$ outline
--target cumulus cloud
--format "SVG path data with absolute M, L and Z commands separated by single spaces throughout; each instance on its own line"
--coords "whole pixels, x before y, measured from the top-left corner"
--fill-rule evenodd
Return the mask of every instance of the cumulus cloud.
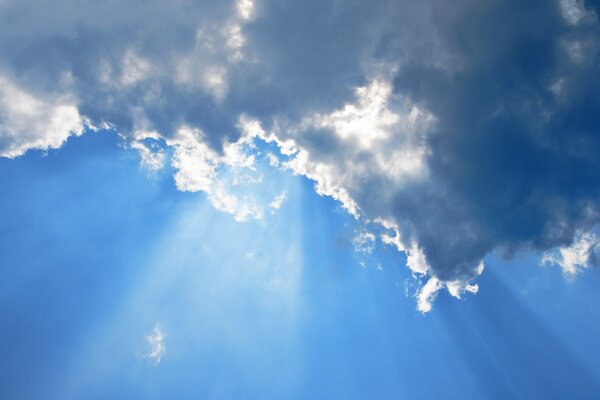
M 481 261 L 491 252 L 543 251 L 571 246 L 579 232 L 590 232 L 599 221 L 600 163 L 597 154 L 600 147 L 600 89 L 598 2 L 577 0 L 531 1 L 460 0 L 451 4 L 437 0 L 414 2 L 404 0 L 363 2 L 254 0 L 179 2 L 124 0 L 58 0 L 51 3 L 32 0 L 4 0 L 0 11 L 0 80 L 0 156 L 17 157 L 29 149 L 59 147 L 69 135 L 80 135 L 85 126 L 110 124 L 140 153 L 143 163 L 152 170 L 171 163 L 179 190 L 204 192 L 216 207 L 240 219 L 261 218 L 275 194 L 262 201 L 238 189 L 263 177 L 256 169 L 255 139 L 275 144 L 279 151 L 265 155 L 273 168 L 284 168 L 313 180 L 317 193 L 335 198 L 356 218 L 385 228 L 379 239 L 405 253 L 412 273 L 427 281 L 417 296 L 420 310 L 425 312 L 440 289 L 456 297 L 478 289 L 472 281 L 481 273 Z
M 412 180 L 422 180 L 427 173 L 425 163 L 428 149 L 423 140 L 433 121 L 433 117 L 401 97 L 393 95 L 390 83 L 382 79 L 374 79 L 366 85 L 355 88 L 355 100 L 328 114 L 316 114 L 305 118 L 297 126 L 288 126 L 275 132 L 276 137 L 292 141 L 298 150 L 296 156 L 284 164 L 295 173 L 306 176 L 315 181 L 315 189 L 319 194 L 330 196 L 340 201 L 349 212 L 357 218 L 361 212 L 356 200 L 365 198 L 365 186 L 360 182 L 380 180 L 380 184 L 387 182 L 390 186 L 401 187 Z

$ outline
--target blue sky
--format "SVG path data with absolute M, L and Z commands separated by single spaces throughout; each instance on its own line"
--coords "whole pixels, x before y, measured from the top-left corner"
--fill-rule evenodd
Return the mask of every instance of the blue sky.
M 309 180 L 283 172 L 279 179 L 289 194 L 279 210 L 260 221 L 237 222 L 228 214 L 215 210 L 203 194 L 178 192 L 168 171 L 151 174 L 140 166 L 137 152 L 120 148 L 115 133 L 103 132 L 72 139 L 59 150 L 30 153 L 16 160 L 0 160 L 0 182 L 5 189 L 2 198 L 1 284 L 3 365 L 0 373 L 2 398 L 120 399 L 145 398 L 383 398 L 593 398 L 600 388 L 600 362 L 595 349 L 598 336 L 599 276 L 592 269 L 568 280 L 558 267 L 540 267 L 536 257 L 523 257 L 507 262 L 493 254 L 479 282 L 481 293 L 458 300 L 441 292 L 432 312 L 424 315 L 415 310 L 415 282 L 396 249 L 379 244 L 370 255 L 355 252 L 352 242 L 358 223 L 333 200 L 316 195 Z M 152 350 L 147 338 L 157 326 L 164 337 L 160 362 L 148 356 Z
M 176 0 L 0 0 L 0 355 L 0 399 L 269 398 L 273 399 L 356 398 L 588 399 L 600 396 L 599 313 L 600 223 L 600 0 L 420 0 Z

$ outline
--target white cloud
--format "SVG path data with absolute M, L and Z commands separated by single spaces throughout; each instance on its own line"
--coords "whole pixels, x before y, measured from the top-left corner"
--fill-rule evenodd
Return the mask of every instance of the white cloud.
M 542 264 L 559 265 L 567 275 L 574 275 L 583 268 L 588 268 L 594 256 L 600 255 L 600 239 L 593 233 L 585 232 L 577 235 L 573 244 L 569 246 L 559 248 L 553 251 L 545 253 L 542 259 Z
M 416 292 L 417 304 L 417 310 L 423 313 L 430 312 L 439 291 L 445 288 L 453 297 L 460 299 L 464 293 L 469 293 L 476 294 L 479 288 L 477 284 L 470 283 L 473 279 L 482 274 L 485 265 L 482 260 L 475 270 L 473 277 L 447 281 L 441 280 L 435 276 L 430 276 L 427 282 Z M 390 231 L 392 231 L 393 235 L 387 232 L 380 235 L 382 243 L 396 247 L 400 252 L 404 252 L 407 257 L 406 265 L 413 273 L 415 278 L 427 276 L 430 272 L 430 267 L 423 251 L 415 241 L 411 242 L 409 247 L 405 246 L 396 227 L 388 221 L 382 220 L 378 220 L 377 222 Z
M 121 83 L 126 86 L 132 85 L 149 77 L 152 71 L 152 67 L 149 61 L 142 58 L 133 50 L 129 50 L 123 55 L 121 66 Z
M 362 149 L 368 149 L 374 146 L 377 141 L 385 140 L 391 133 L 390 129 L 400 121 L 400 116 L 391 111 L 387 107 L 387 102 L 391 94 L 391 85 L 383 81 L 375 80 L 370 85 L 356 88 L 356 103 L 348 103 L 341 109 L 326 115 L 318 114 L 303 121 L 308 127 L 327 128 L 332 130 L 342 140 L 355 142 L 356 146 Z
M 421 249 L 416 241 L 411 241 L 408 247 L 403 242 L 401 235 L 397 227 L 391 222 L 379 219 L 374 221 L 375 222 L 381 224 L 384 228 L 393 233 L 393 235 L 387 232 L 382 233 L 380 237 L 383 243 L 389 245 L 396 247 L 398 251 L 406 253 L 407 259 L 407 266 L 414 274 L 421 275 L 426 275 L 429 271 L 430 268 L 428 264 L 422 249 Z
M 374 252 L 375 246 L 376 238 L 374 234 L 370 232 L 366 231 L 359 231 L 355 236 L 353 240 L 354 250 L 359 253 L 370 254 Z
M 297 152 L 295 157 L 282 165 L 291 170 L 294 174 L 305 176 L 315 182 L 315 190 L 319 195 L 331 197 L 339 201 L 348 212 L 356 218 L 360 215 L 358 206 L 344 186 L 338 185 L 341 174 L 337 165 L 315 162 L 312 160 L 308 151 L 302 149 Z
M 595 13 L 586 10 L 583 0 L 561 0 L 559 2 L 562 15 L 571 25 L 576 25 L 582 22 L 589 22 L 594 21 L 596 17 Z
M 253 1 L 251 0 L 238 0 L 236 4 L 237 11 L 239 16 L 242 20 L 250 20 L 254 17 L 255 9 L 255 5 Z
M 204 69 L 200 75 L 202 84 L 208 91 L 217 101 L 221 101 L 226 95 L 228 90 L 227 75 L 227 70 L 225 67 L 216 65 L 217 66 L 210 66 Z
M 284 132 L 273 133 L 277 138 L 276 143 L 285 143 L 286 147 L 296 149 L 295 157 L 284 164 L 296 174 L 303 175 L 314 181 L 316 190 L 319 194 L 329 196 L 340 201 L 347 210 L 357 218 L 361 214 L 360 207 L 356 200 L 367 194 L 358 192 L 364 187 L 360 184 L 371 179 L 383 178 L 398 188 L 407 180 L 424 179 L 427 175 L 425 159 L 429 151 L 423 140 L 434 121 L 434 116 L 411 104 L 406 99 L 393 95 L 390 82 L 382 78 L 372 79 L 368 85 L 359 87 L 355 90 L 356 100 L 329 114 L 317 114 L 304 119 L 299 126 Z M 302 137 L 303 145 L 298 144 L 299 137 L 316 130 L 325 136 L 328 132 L 340 141 L 337 149 L 323 159 L 312 147 L 318 147 L 319 143 L 313 144 Z
M 250 194 L 242 195 L 234 187 L 257 184 L 262 182 L 261 176 L 242 175 L 242 171 L 246 171 L 256 174 L 255 161 L 255 156 L 247 151 L 253 147 L 252 139 L 244 136 L 235 142 L 223 144 L 223 154 L 218 154 L 205 142 L 203 131 L 186 126 L 181 126 L 174 137 L 166 140 L 166 144 L 172 148 L 173 153 L 171 164 L 175 170 L 174 178 L 178 190 L 190 192 L 205 192 L 209 200 L 217 210 L 231 214 L 237 221 L 244 221 L 250 218 L 255 219 L 262 219 L 264 215 L 264 206 L 258 198 Z
M 174 177 L 178 190 L 183 191 L 195 192 L 202 191 L 210 193 L 216 174 L 216 167 L 219 162 L 219 157 L 217 153 L 204 142 L 202 131 L 186 126 L 182 126 L 177 131 L 175 137 L 166 141 L 167 144 L 173 148 L 172 166 L 177 170 Z
M 443 286 L 441 282 L 433 275 L 417 293 L 417 310 L 423 313 L 429 312 L 432 308 L 432 304 L 436 297 L 438 292 Z
M 146 341 L 149 345 L 149 349 L 146 357 L 151 360 L 154 365 L 158 365 L 161 361 L 165 353 L 166 349 L 165 343 L 164 343 L 166 335 L 162 331 L 159 324 L 156 324 L 153 329 L 151 333 L 145 337 Z
M 470 284 L 469 282 L 472 278 L 465 280 L 442 281 L 435 276 L 431 276 L 427 282 L 418 290 L 416 295 L 417 301 L 417 310 L 424 314 L 430 312 L 439 291 L 445 288 L 449 293 L 452 296 L 458 299 L 465 293 L 477 294 L 479 288 L 477 284 Z M 483 262 L 481 262 L 476 269 L 476 274 L 479 275 L 483 272 L 484 266 Z
M 283 192 L 274 198 L 274 199 L 269 205 L 272 209 L 277 210 L 280 208 L 286 198 L 287 193 L 286 194 L 286 191 Z
M 372 154 L 375 168 L 390 178 L 401 180 L 410 177 L 422 177 L 425 173 L 425 156 L 430 152 L 421 140 L 434 120 L 432 115 L 411 104 L 407 99 L 398 98 L 392 107 L 392 84 L 388 81 L 380 78 L 372 80 L 368 85 L 355 88 L 356 101 L 327 115 L 316 115 L 304 121 L 305 129 L 324 128 L 329 129 L 344 142 L 350 145 L 355 157 L 366 151 Z M 359 168 L 358 173 L 366 172 Z
M 299 150 L 298 149 L 295 142 L 292 138 L 280 138 L 275 132 L 268 133 L 265 131 L 258 120 L 252 119 L 245 115 L 241 115 L 238 122 L 237 127 L 247 139 L 257 137 L 268 143 L 272 143 L 276 144 L 281 154 L 285 156 L 291 156 L 297 154 Z
M 40 149 L 45 150 L 59 147 L 72 135 L 82 135 L 84 128 L 84 120 L 78 111 L 76 103 L 69 96 L 60 94 L 49 97 L 39 97 L 32 93 L 21 88 L 7 78 L 0 75 L 0 156 L 12 158 L 22 155 L 30 149 Z
M 165 155 L 163 150 L 159 148 L 156 149 L 152 148 L 154 146 L 146 144 L 142 141 L 132 141 L 130 146 L 138 151 L 141 159 L 142 165 L 152 171 L 157 171 L 162 169 L 165 163 Z
M 175 81 L 186 88 L 199 88 L 210 94 L 216 102 L 222 102 L 230 91 L 229 77 L 232 67 L 246 60 L 245 47 L 247 40 L 244 34 L 244 26 L 254 18 L 254 3 L 250 0 L 240 0 L 236 4 L 233 14 L 226 20 L 211 24 L 204 24 L 198 27 L 193 48 L 187 53 L 181 56 L 175 63 Z
M 253 199 L 247 196 L 240 197 L 235 195 L 230 192 L 218 181 L 209 193 L 209 199 L 215 208 L 220 211 L 232 214 L 237 221 L 245 221 L 250 218 L 258 220 L 262 219 L 264 215 L 263 207 Z
M 198 33 L 198 42 L 195 48 L 191 52 L 180 57 L 176 64 L 175 82 L 188 90 L 193 89 L 201 89 L 212 96 L 215 101 L 220 102 L 224 99 L 229 90 L 227 65 L 214 54 L 216 50 L 212 49 L 212 39 L 208 40 L 204 36 L 203 30 Z
M 473 278 L 466 280 L 456 280 L 445 282 L 445 285 L 449 293 L 455 298 L 460 299 L 463 293 L 467 293 L 477 294 L 479 287 L 477 284 L 470 284 L 469 282 Z M 484 263 L 485 262 L 481 261 L 475 270 L 476 276 L 481 275 L 485 267 Z
M 133 136 L 133 138 L 130 143 L 130 147 L 138 151 L 141 161 L 142 166 L 143 166 L 151 171 L 158 171 L 164 167 L 166 160 L 166 156 L 163 148 L 158 143 L 161 137 L 157 132 L 136 131 Z
M 269 143 L 275 143 L 282 155 L 292 158 L 282 163 L 273 154 L 270 158 L 271 165 L 287 167 L 295 174 L 305 176 L 315 182 L 315 189 L 318 194 L 329 196 L 341 202 L 344 208 L 357 219 L 361 215 L 360 209 L 353 196 L 352 189 L 361 187 L 359 182 L 367 180 L 375 173 L 398 184 L 407 179 L 420 179 L 426 175 L 425 158 L 429 152 L 422 139 L 427 130 L 434 121 L 433 116 L 412 105 L 405 99 L 394 98 L 394 108 L 389 105 L 393 96 L 390 82 L 376 78 L 369 85 L 355 88 L 356 102 L 347 104 L 339 110 L 334 111 L 330 114 L 316 114 L 302 120 L 300 124 L 293 126 L 282 124 L 283 128 L 278 128 L 276 123 L 274 132 L 267 133 L 258 121 L 242 115 L 237 126 L 246 138 L 258 137 Z M 318 129 L 324 129 L 345 143 L 340 150 L 339 157 L 330 157 L 326 160 L 317 158 L 310 142 L 304 142 L 301 146 L 298 142 L 306 133 Z
M 484 263 L 482 260 L 474 271 L 474 276 L 463 279 L 444 281 L 434 276 L 430 277 L 426 284 L 417 291 L 417 310 L 423 313 L 430 312 L 438 292 L 444 288 L 454 297 L 460 299 L 464 293 L 469 293 L 476 294 L 479 288 L 477 284 L 470 283 L 473 279 L 482 274 L 484 267 Z M 430 272 L 430 267 L 423 251 L 415 241 L 412 241 L 408 247 L 403 242 L 398 230 L 393 224 L 388 221 L 382 220 L 375 221 L 392 233 L 385 232 L 380 235 L 382 243 L 396 247 L 400 252 L 404 252 L 407 257 L 406 265 L 413 273 L 415 278 L 427 276 Z
M 422 250 L 414 240 L 411 244 L 410 248 L 406 249 L 405 251 L 407 255 L 407 265 L 410 270 L 414 273 L 420 274 L 424 275 L 428 273 L 430 268 L 427 262 L 425 255 Z

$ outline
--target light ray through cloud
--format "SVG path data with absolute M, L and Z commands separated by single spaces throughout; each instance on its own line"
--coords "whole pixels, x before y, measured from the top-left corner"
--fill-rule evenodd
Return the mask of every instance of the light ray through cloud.
M 300 0 L 145 0 L 0 0 L 0 355 L 0 399 L 266 399 L 590 399 L 600 392 L 600 324 L 600 157 L 600 2 L 596 0 L 458 0 L 451 4 L 435 0 Z

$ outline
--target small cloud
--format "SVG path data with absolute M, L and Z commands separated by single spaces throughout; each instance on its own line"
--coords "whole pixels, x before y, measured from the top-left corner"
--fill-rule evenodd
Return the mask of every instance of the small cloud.
M 157 323 L 153 329 L 152 333 L 146 336 L 146 341 L 149 346 L 149 351 L 146 356 L 147 358 L 151 360 L 154 365 L 158 365 L 161 361 L 166 349 L 164 342 L 166 335 L 162 331 L 159 325 Z
M 275 198 L 269 205 L 272 209 L 277 210 L 280 208 L 283 202 L 286 198 L 286 191 L 283 192 L 277 196 Z
M 563 18 L 565 18 L 569 24 L 573 25 L 577 25 L 582 22 L 589 22 L 594 21 L 596 17 L 595 13 L 586 10 L 583 0 L 560 0 L 560 7 Z
M 541 263 L 544 264 L 559 265 L 567 275 L 574 275 L 583 268 L 588 268 L 590 264 L 593 264 L 600 252 L 600 238 L 592 233 L 579 233 L 572 245 L 559 248 L 543 255 Z
M 254 15 L 255 10 L 255 6 L 253 1 L 251 0 L 239 0 L 236 5 L 238 16 L 243 20 L 251 20 Z
M 431 276 L 425 285 L 424 284 L 416 294 L 417 300 L 417 310 L 424 314 L 430 312 L 439 291 L 445 288 L 451 296 L 460 299 L 463 293 L 467 293 L 476 294 L 479 289 L 479 285 L 469 283 L 470 279 L 460 279 L 448 281 L 443 281 L 435 276 Z M 481 275 L 484 269 L 484 263 L 482 260 L 477 266 L 475 271 L 476 276 Z M 407 287 L 405 285 L 405 291 L 407 291 Z
M 130 147 L 138 151 L 140 158 L 140 162 L 142 166 L 150 171 L 158 171 L 164 167 L 166 158 L 164 150 L 158 145 L 157 139 L 148 136 L 144 136 L 138 139 L 138 138 L 130 142 Z
M 273 167 L 278 167 L 280 166 L 280 162 L 278 158 L 271 152 L 270 151 L 267 155 L 267 159 L 269 160 L 269 165 Z
M 370 254 L 374 252 L 376 238 L 374 234 L 366 231 L 357 233 L 353 240 L 354 249 L 357 253 Z
M 427 313 L 432 310 L 432 305 L 436 297 L 439 290 L 443 288 L 443 285 L 437 277 L 432 276 L 427 282 L 419 291 L 417 294 L 417 310 L 423 313 Z

